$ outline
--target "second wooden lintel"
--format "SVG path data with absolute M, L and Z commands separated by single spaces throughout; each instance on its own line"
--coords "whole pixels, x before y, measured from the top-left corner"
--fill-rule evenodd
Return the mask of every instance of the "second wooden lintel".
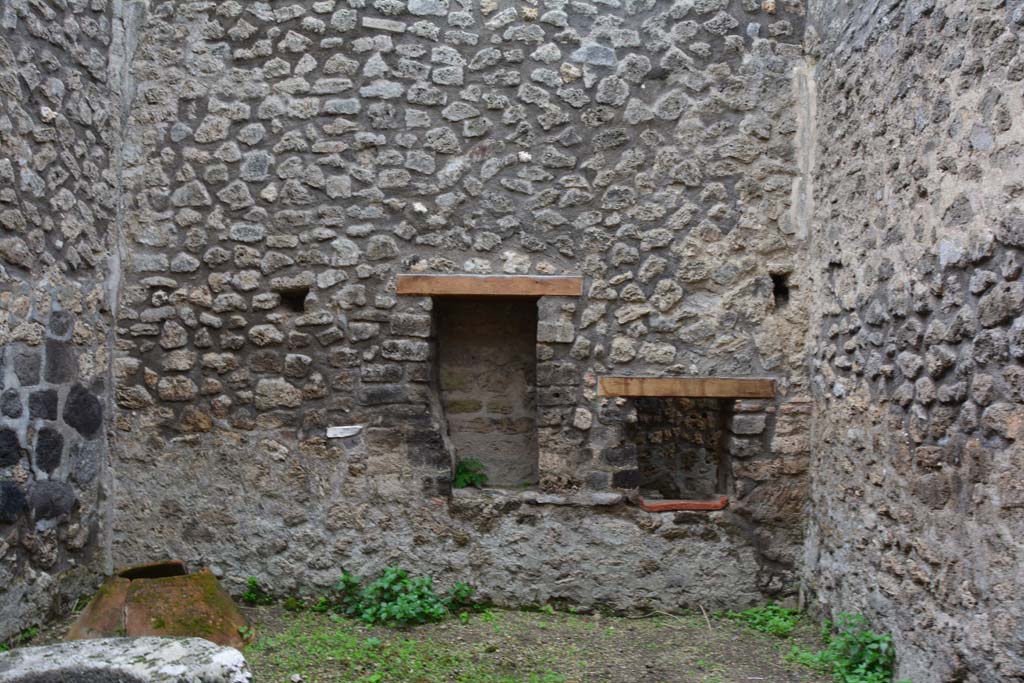
M 397 294 L 420 296 L 499 297 L 582 296 L 582 277 L 576 276 L 506 275 L 486 275 L 408 274 L 399 274 L 397 281 Z
M 636 397 L 668 397 L 737 399 L 775 398 L 775 380 L 769 379 L 711 377 L 640 377 L 607 376 L 599 378 L 599 396 Z

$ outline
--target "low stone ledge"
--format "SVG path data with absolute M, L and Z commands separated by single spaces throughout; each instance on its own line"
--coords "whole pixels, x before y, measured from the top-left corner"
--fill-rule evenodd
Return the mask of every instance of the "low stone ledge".
M 20 648 L 0 655 L 0 683 L 37 683 L 41 681 L 80 681 L 84 683 L 200 683 L 251 683 L 252 678 L 242 654 L 234 648 L 223 647 L 202 639 L 194 638 L 175 639 L 169 638 L 141 637 L 137 638 L 113 638 L 73 641 L 47 646 Z
M 500 489 L 466 489 L 453 489 L 452 496 L 460 503 L 486 503 L 490 504 L 508 502 L 524 503 L 534 505 L 550 505 L 584 507 L 601 507 L 618 505 L 627 502 L 626 496 L 620 493 L 596 491 L 578 491 L 566 493 L 547 493 L 534 490 L 512 491 Z

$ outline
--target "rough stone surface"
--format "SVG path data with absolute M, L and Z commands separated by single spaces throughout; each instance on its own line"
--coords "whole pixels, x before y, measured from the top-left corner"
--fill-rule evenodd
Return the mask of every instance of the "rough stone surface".
M 74 478 L 75 463 L 68 454 L 81 452 L 85 437 L 74 427 L 79 417 L 72 397 L 78 385 L 98 403 L 104 401 L 114 342 L 113 308 L 119 261 L 113 237 L 117 223 L 119 183 L 115 150 L 119 148 L 120 65 L 125 57 L 123 2 L 21 2 L 16 0 L 0 6 L 0 392 L 0 639 L 5 639 L 76 599 L 103 570 L 110 529 L 105 467 L 106 437 L 100 416 L 89 435 L 105 457 L 95 457 L 90 477 Z M 163 224 L 150 234 L 155 241 L 169 228 Z
M 1021 404 L 1024 399 L 1024 192 L 1021 180 L 1021 2 L 746 0 L 466 5 L 443 0 L 289 3 L 16 2 L 0 9 L 0 569 L 0 638 L 10 636 L 81 590 L 109 559 L 128 563 L 168 554 L 221 567 L 231 587 L 256 574 L 282 592 L 331 584 L 343 565 L 366 574 L 399 561 L 446 582 L 469 579 L 488 597 L 508 605 L 555 599 L 620 608 L 739 607 L 768 599 L 803 600 L 820 612 L 862 612 L 895 637 L 901 674 L 919 683 L 1001 681 L 1024 677 L 1021 644 Z M 504 369 L 521 376 L 532 345 L 535 376 L 512 404 L 499 400 L 503 367 L 480 367 L 466 396 L 446 385 L 439 307 L 429 298 L 396 295 L 396 277 L 400 272 L 582 276 L 583 295 L 536 300 L 536 331 Z M 597 395 L 597 378 L 608 374 L 773 377 L 776 399 L 675 408 Z M 459 446 L 483 434 L 528 437 L 531 491 L 450 491 Z M 717 513 L 645 513 L 629 501 L 654 480 L 661 495 L 729 495 L 729 508 Z
M 73 680 L 85 683 L 177 683 L 184 680 L 196 683 L 250 683 L 252 677 L 241 653 L 237 649 L 219 646 L 199 638 L 179 639 L 145 637 L 82 640 L 47 646 L 20 648 L 0 654 L 0 680 L 4 683 L 33 683 L 43 680 Z
M 1019 636 L 1024 617 L 1024 547 L 1014 539 L 1024 538 L 1024 477 L 1022 367 L 1007 346 L 1021 313 L 1020 244 L 1013 236 L 1022 205 L 1021 149 L 1024 142 L 1020 27 L 1010 22 L 1015 3 L 948 0 L 939 2 L 872 3 L 816 7 L 819 34 L 817 152 L 810 261 L 813 266 L 814 313 L 810 353 L 814 383 L 813 487 L 804 576 L 818 606 L 830 612 L 860 612 L 894 636 L 899 657 L 898 677 L 924 683 L 955 681 L 1008 681 L 1024 679 L 1024 646 Z
M 286 18 L 181 1 L 141 17 L 130 73 L 137 94 L 127 105 L 123 233 L 128 254 L 117 320 L 114 559 L 132 562 L 156 551 L 220 565 L 230 586 L 255 573 L 276 586 L 327 585 L 342 564 L 371 572 L 388 561 L 351 520 L 369 515 L 394 531 L 385 554 L 404 553 L 443 582 L 468 579 L 510 605 L 562 593 L 588 605 L 611 599 L 619 608 L 690 603 L 699 595 L 721 607 L 797 595 L 806 462 L 805 412 L 786 418 L 787 439 L 774 446 L 775 419 L 743 442 L 745 465 L 712 478 L 733 500 L 702 535 L 672 528 L 672 518 L 621 508 L 587 517 L 585 510 L 530 502 L 528 534 L 511 507 L 475 526 L 449 496 L 455 459 L 494 440 L 495 483 L 527 482 L 555 498 L 581 493 L 622 496 L 639 486 L 633 402 L 597 397 L 594 377 L 614 371 L 639 374 L 775 376 L 780 399 L 755 408 L 762 413 L 805 399 L 802 347 L 806 316 L 792 203 L 798 126 L 793 68 L 801 64 L 802 5 L 785 3 L 774 17 L 790 22 L 794 34 L 754 39 L 744 32 L 746 21 L 770 15 L 730 1 L 702 13 L 691 3 L 602 6 L 551 2 L 535 11 L 507 3 L 483 15 L 443 0 L 338 8 L 322 33 L 311 2 L 292 3 Z M 406 272 L 584 276 L 584 295 L 539 300 L 535 336 L 522 338 L 514 359 L 466 375 L 468 392 L 446 385 L 437 311 L 428 298 L 395 296 L 396 275 Z M 555 568 L 570 558 L 617 586 L 617 598 L 590 578 L 565 588 Z M 547 560 L 523 564 L 498 557 L 501 544 L 559 548 Z M 634 550 L 648 544 L 651 554 L 689 559 L 646 572 Z M 783 308 L 772 295 L 772 273 L 791 273 L 792 295 Z M 222 497 L 252 481 L 266 510 Z M 366 425 L 359 435 L 327 441 L 328 427 Z M 683 571 L 682 566 L 715 559 L 730 571 Z M 613 560 L 634 568 L 611 581 Z M 513 402 L 500 400 L 512 385 L 524 389 Z M 264 544 L 231 542 L 248 534 Z M 501 575 L 476 575 L 492 564 Z M 520 370 L 535 364 L 536 381 Z M 778 499 L 797 502 L 770 511 Z

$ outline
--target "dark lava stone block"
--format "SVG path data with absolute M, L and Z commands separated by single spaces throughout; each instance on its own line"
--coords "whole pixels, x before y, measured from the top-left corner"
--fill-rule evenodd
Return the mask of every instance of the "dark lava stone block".
M 18 463 L 22 456 L 22 451 L 17 434 L 14 430 L 7 428 L 2 428 L 0 431 L 0 467 L 10 466 Z
M 640 477 L 639 470 L 632 469 L 615 472 L 612 479 L 612 486 L 620 488 L 635 488 L 639 486 L 640 482 Z
M 68 383 L 74 380 L 77 374 L 77 353 L 69 343 L 56 340 L 46 340 L 46 355 L 44 377 L 47 382 L 54 384 L 61 384 Z
M 638 454 L 636 446 L 631 444 L 624 444 L 620 446 L 602 449 L 601 453 L 603 461 L 609 465 L 619 467 L 637 464 Z
M 79 441 L 69 447 L 67 457 L 70 463 L 70 478 L 79 485 L 84 487 L 94 480 L 99 473 L 101 449 L 99 442 Z
M 63 436 L 58 432 L 50 428 L 42 428 L 39 432 L 36 440 L 35 457 L 36 466 L 45 471 L 51 473 L 60 466 L 63 453 L 64 441 Z
M 13 359 L 13 365 L 15 373 L 18 378 L 19 382 L 22 386 L 34 386 L 38 384 L 41 364 L 41 358 L 37 352 L 22 352 L 16 354 Z
M 70 390 L 66 400 L 63 415 L 64 422 L 75 429 L 85 437 L 92 438 L 98 433 L 102 425 L 103 410 L 100 401 L 81 385 L 73 385 Z
M 0 522 L 9 523 L 16 521 L 17 517 L 26 508 L 26 499 L 22 490 L 15 481 L 0 481 Z
M 54 311 L 50 316 L 48 323 L 49 332 L 52 336 L 60 338 L 66 338 L 73 329 L 74 317 L 72 314 L 65 311 Z
M 40 390 L 29 395 L 28 404 L 30 417 L 51 420 L 57 419 L 57 412 L 58 398 L 56 390 Z
M 21 416 L 23 411 L 19 392 L 14 389 L 7 389 L 0 397 L 0 413 L 9 418 L 17 418 Z
M 74 508 L 76 501 L 74 490 L 68 483 L 59 481 L 45 480 L 36 482 L 30 490 L 29 501 L 35 519 L 51 519 L 70 513 Z

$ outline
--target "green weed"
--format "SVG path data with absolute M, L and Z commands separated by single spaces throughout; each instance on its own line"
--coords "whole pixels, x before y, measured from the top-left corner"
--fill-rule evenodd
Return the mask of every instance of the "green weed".
M 826 648 L 815 653 L 795 645 L 785 659 L 832 675 L 835 683 L 891 683 L 895 661 L 895 652 L 890 634 L 880 634 L 871 630 L 866 619 L 862 615 L 840 614 L 834 623 L 826 622 L 823 633 Z
M 341 576 L 335 586 L 333 595 L 322 598 L 314 604 L 315 611 L 334 611 L 370 624 L 381 624 L 399 627 L 441 621 L 446 615 L 464 611 L 472 606 L 473 587 L 458 581 L 446 595 L 439 595 L 435 592 L 432 577 L 411 577 L 405 570 L 395 567 L 388 567 L 381 576 L 364 586 L 359 578 L 346 571 Z
M 246 589 L 241 596 L 243 602 L 249 605 L 268 605 L 273 603 L 273 599 L 265 590 L 255 576 L 251 576 L 247 578 Z
M 294 596 L 289 596 L 281 603 L 284 610 L 295 612 L 302 611 L 305 607 L 305 603 L 301 598 Z
M 484 471 L 484 466 L 478 459 L 468 458 L 459 461 L 456 465 L 453 486 L 456 488 L 465 488 L 470 486 L 481 488 L 487 484 L 487 476 Z
M 0 643 L 0 653 L 9 651 L 9 650 L 26 645 L 39 634 L 39 627 L 30 627 L 13 636 L 6 643 Z
M 800 619 L 800 614 L 797 610 L 786 608 L 773 604 L 750 608 L 740 612 L 727 612 L 726 616 L 730 619 L 743 623 L 749 627 L 761 632 L 783 637 L 789 635 L 797 625 Z

